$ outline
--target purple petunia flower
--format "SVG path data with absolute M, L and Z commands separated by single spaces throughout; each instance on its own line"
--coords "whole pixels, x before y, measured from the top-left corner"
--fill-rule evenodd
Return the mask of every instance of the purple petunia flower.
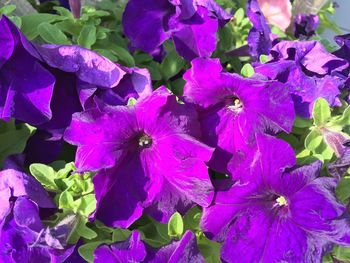
M 11 118 L 15 118 L 33 125 L 40 124 L 47 121 L 53 116 L 50 108 L 50 103 L 55 82 L 54 76 L 43 66 L 39 62 L 31 53 L 36 52 L 33 46 L 21 34 L 17 33 L 19 31 L 14 24 L 3 15 L 0 19 L 0 44 L 1 48 L 0 61 L 0 118 L 6 121 Z
M 206 57 L 211 55 L 214 51 L 216 47 L 216 33 L 219 25 L 222 26 L 232 18 L 221 7 L 212 0 L 203 0 L 199 1 L 187 0 L 129 0 L 122 18 L 125 35 L 130 39 L 132 47 L 140 49 L 145 52 L 151 53 L 157 49 L 165 41 L 170 38 L 174 41 L 175 47 L 178 53 L 187 60 L 191 60 L 196 57 Z
M 309 15 L 303 14 L 297 14 L 294 20 L 294 36 L 297 38 L 308 38 L 314 35 L 316 30 L 319 25 L 319 19 L 318 15 L 314 15 L 310 14 Z
M 67 249 L 63 246 L 64 242 L 61 242 L 60 237 L 67 237 L 71 229 L 63 225 L 59 227 L 51 228 L 45 228 L 39 216 L 39 207 L 44 208 L 55 208 L 55 206 L 42 186 L 34 178 L 14 169 L 7 169 L 0 172 L 0 198 L 1 202 L 0 219 L 0 262 L 62 262 L 73 252 L 74 246 Z
M 247 5 L 247 15 L 253 25 L 253 26 L 248 35 L 248 44 L 250 48 L 250 53 L 252 57 L 256 60 L 258 60 L 260 55 L 265 54 L 269 54 L 270 50 L 272 47 L 271 31 L 265 18 L 260 8 L 259 4 L 257 0 L 248 0 Z
M 190 231 L 186 232 L 180 241 L 175 241 L 168 245 L 159 249 L 155 249 L 144 244 L 140 239 L 140 235 L 137 231 L 133 231 L 130 237 L 125 241 L 116 243 L 109 246 L 105 245 L 100 246 L 95 250 L 94 257 L 95 263 L 106 262 L 145 262 L 149 263 L 168 262 L 196 262 L 200 263 L 205 262 L 204 258 L 201 256 L 196 243 L 196 236 Z
M 294 114 L 293 103 L 284 85 L 275 81 L 266 81 L 250 79 L 246 79 L 236 74 L 232 74 L 224 72 L 218 59 L 203 59 L 199 58 L 192 61 L 192 68 L 185 73 L 184 78 L 187 82 L 184 89 L 184 100 L 197 106 L 199 113 L 203 138 L 206 143 L 211 146 L 216 148 L 210 166 L 216 170 L 226 172 L 227 163 L 237 151 L 242 150 L 246 144 L 255 144 L 255 134 L 267 132 L 277 132 L 283 130 L 290 133 L 294 120 Z
M 224 242 L 221 251 L 221 258 L 226 262 L 321 262 L 322 256 L 332 249 L 333 244 L 339 244 L 345 246 L 350 246 L 350 226 L 346 211 L 346 207 L 338 202 L 334 193 L 337 182 L 335 178 L 320 177 L 321 162 L 294 169 L 290 169 L 295 163 L 295 157 L 292 149 L 286 142 L 270 137 L 266 137 L 259 135 L 257 139 L 257 150 L 249 152 L 247 162 L 243 162 L 239 168 L 233 167 L 233 174 L 238 180 L 230 190 L 225 192 L 218 192 L 213 205 L 204 209 L 201 225 L 203 230 L 209 238 Z
M 0 42 L 5 48 L 4 56 L 0 56 L 0 117 L 6 120 L 11 117 L 32 124 L 38 128 L 36 134 L 31 138 L 25 151 L 30 162 L 43 162 L 47 163 L 53 161 L 60 152 L 63 132 L 70 123 L 72 114 L 96 105 L 101 100 L 112 105 L 124 105 L 130 97 L 138 98 L 146 96 L 152 92 L 151 80 L 148 71 L 143 69 L 122 67 L 91 51 L 78 46 L 50 45 L 38 46 L 27 41 L 25 37 L 20 31 L 10 20 L 3 16 L 0 21 L 1 38 Z M 50 153 L 45 153 L 45 149 L 49 149 Z
M 193 201 L 205 207 L 210 204 L 213 196 L 213 189 L 205 163 L 211 158 L 213 149 L 194 139 L 200 137 L 196 111 L 191 107 L 177 103 L 175 96 L 170 94 L 165 87 L 161 87 L 150 96 L 138 101 L 136 105 L 129 107 L 125 106 L 107 107 L 101 111 L 97 108 L 73 115 L 72 123 L 65 133 L 65 139 L 72 144 L 78 146 L 76 157 L 76 167 L 81 171 L 102 170 L 93 178 L 97 202 L 97 209 L 95 216 L 107 225 L 127 227 L 140 217 L 144 208 L 147 207 L 147 212 L 159 220 L 166 221 L 176 210 L 184 212 L 193 205 Z
M 313 109 L 313 105 L 317 98 L 321 97 L 327 100 L 330 105 L 335 106 L 340 105 L 340 101 L 337 97 L 340 93 L 339 89 L 345 81 L 335 75 L 348 67 L 348 63 L 344 60 L 337 57 L 327 52 L 319 42 L 313 41 L 283 41 L 273 47 L 270 53 L 270 61 L 265 64 L 256 65 L 255 72 L 266 76 L 271 79 L 277 80 L 286 84 L 293 98 L 296 111 L 298 115 L 305 118 L 309 118 Z

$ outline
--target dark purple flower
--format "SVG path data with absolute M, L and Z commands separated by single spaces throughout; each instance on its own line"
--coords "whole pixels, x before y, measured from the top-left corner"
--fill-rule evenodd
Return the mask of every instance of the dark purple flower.
M 236 74 L 231 74 L 223 71 L 222 67 L 218 59 L 203 59 L 199 58 L 192 61 L 192 68 L 185 73 L 184 78 L 187 82 L 184 89 L 184 100 L 197 106 L 199 113 L 202 133 L 204 141 L 209 145 L 216 148 L 210 166 L 219 171 L 226 172 L 227 163 L 232 158 L 232 154 L 236 153 L 247 145 L 255 143 L 255 134 L 269 132 L 267 133 L 282 131 L 290 132 L 294 121 L 294 114 L 293 103 L 284 85 L 276 81 L 264 81 L 244 78 Z
M 328 169 L 330 174 L 336 178 L 340 178 L 345 175 L 347 171 L 350 167 L 350 141 L 348 140 L 342 145 L 343 147 L 343 152 L 341 156 L 336 160 L 328 165 Z
M 35 125 L 39 131 L 31 138 L 25 151 L 32 161 L 52 162 L 60 152 L 63 132 L 70 123 L 72 114 L 90 107 L 96 107 L 96 98 L 112 105 L 124 105 L 130 97 L 138 98 L 146 96 L 152 92 L 150 77 L 147 70 L 135 68 L 129 69 L 118 65 L 92 51 L 76 46 L 54 45 L 46 45 L 40 46 L 31 44 L 14 24 L 4 16 L 0 21 L 1 38 L 0 42 L 5 51 L 0 58 L 0 118 L 7 120 L 11 117 Z M 45 150 L 51 151 L 45 155 Z
M 313 109 L 313 105 L 317 98 L 321 97 L 326 99 L 330 105 L 335 106 L 340 105 L 340 100 L 336 97 L 340 94 L 339 87 L 340 89 L 345 81 L 335 75 L 349 66 L 346 61 L 328 53 L 320 43 L 316 41 L 282 41 L 273 47 L 270 53 L 270 61 L 265 64 L 260 64 L 256 66 L 255 71 L 260 74 L 264 75 L 271 79 L 277 80 L 285 84 L 293 98 L 296 111 L 301 117 L 309 118 Z
M 260 55 L 265 54 L 269 54 L 270 50 L 272 47 L 271 31 L 265 18 L 260 8 L 259 4 L 257 0 L 248 0 L 247 5 L 247 15 L 253 25 L 253 26 L 248 35 L 248 44 L 250 48 L 250 53 L 252 57 L 256 60 L 258 60 Z
M 307 14 L 297 14 L 294 20 L 294 36 L 297 38 L 308 38 L 314 35 L 316 30 L 319 25 L 319 19 L 318 15 L 314 15 L 310 14 L 306 15 Z
M 130 0 L 127 5 L 123 17 L 123 26 L 125 35 L 130 39 L 132 47 L 140 49 L 145 52 L 152 53 L 165 41 L 171 37 L 174 42 L 177 52 L 187 60 L 191 60 L 196 57 L 206 57 L 211 55 L 214 51 L 216 47 L 216 33 L 219 25 L 222 26 L 232 18 L 221 7 L 212 0 L 195 1 L 191 0 Z
M 335 37 L 335 41 L 340 47 L 341 48 L 332 53 L 340 58 L 341 58 L 347 61 L 350 66 L 350 34 L 346 34 L 346 35 L 337 36 Z M 344 78 L 345 80 L 346 78 L 345 85 L 345 86 L 349 91 L 350 87 L 350 69 L 349 67 L 343 72 Z M 347 99 L 348 103 L 350 101 L 349 94 Z
M 63 224 L 52 228 L 45 228 L 39 216 L 39 208 L 55 208 L 55 206 L 40 183 L 30 176 L 14 169 L 7 169 L 0 172 L 0 198 L 1 202 L 0 217 L 0 262 L 62 262 L 70 255 L 74 248 L 73 246 L 65 250 L 66 240 L 61 239 L 67 237 L 71 230 L 70 228 Z M 17 167 L 11 163 L 12 167 L 17 169 Z
M 175 96 L 170 94 L 165 87 L 161 87 L 151 95 L 138 101 L 135 106 L 110 106 L 103 109 L 93 109 L 74 114 L 72 122 L 65 134 L 65 139 L 70 143 L 78 146 L 76 157 L 76 166 L 79 171 L 91 171 L 103 169 L 93 178 L 97 202 L 96 217 L 108 225 L 127 227 L 140 217 L 144 208 L 148 208 L 147 212 L 159 220 L 166 221 L 176 211 L 185 212 L 195 202 L 203 206 L 209 206 L 213 196 L 213 188 L 208 175 L 208 170 L 205 164 L 211 158 L 213 149 L 196 140 L 200 135 L 199 125 L 196 112 L 192 107 L 178 103 Z
M 20 196 L 15 200 L 11 206 L 13 206 L 12 211 L 8 213 L 5 220 L 0 225 L 0 262 L 58 262 L 64 262 L 67 257 L 71 254 L 74 249 L 74 246 L 66 249 L 62 246 L 56 236 L 49 232 L 47 227 L 46 232 L 39 216 L 39 210 L 37 204 L 25 196 Z M 66 233 L 59 233 L 67 238 L 68 232 Z M 43 238 L 40 243 L 37 241 Z M 45 232 L 45 236 L 41 235 Z
M 346 207 L 337 201 L 334 191 L 338 181 L 334 178 L 320 177 L 321 162 L 294 169 L 290 169 L 295 163 L 295 157 L 292 149 L 286 142 L 270 137 L 257 136 L 257 150 L 249 152 L 247 162 L 243 162 L 239 168 L 234 168 L 232 172 L 238 180 L 230 190 L 225 192 L 218 192 L 213 205 L 204 209 L 201 225 L 203 230 L 209 238 L 224 242 L 221 251 L 221 258 L 226 262 L 321 262 L 323 255 L 329 252 L 334 244 L 350 246 L 350 226 L 346 211 Z
M 1 48 L 0 61 L 0 118 L 6 121 L 11 118 L 15 118 L 33 125 L 40 124 L 47 121 L 53 116 L 50 108 L 50 103 L 53 92 L 55 81 L 54 77 L 31 53 L 35 52 L 34 48 L 18 31 L 15 25 L 3 15 L 0 19 L 0 44 Z
M 109 246 L 103 245 L 96 249 L 94 255 L 94 262 L 98 263 L 107 262 L 143 262 L 152 263 L 167 262 L 171 263 L 180 262 L 189 262 L 204 263 L 205 261 L 198 249 L 196 241 L 196 236 L 190 231 L 186 232 L 180 241 L 175 241 L 168 245 L 159 249 L 155 249 L 144 244 L 140 239 L 140 235 L 137 231 L 133 231 L 130 237 L 125 241 L 116 243 Z
M 42 186 L 38 181 L 32 177 L 21 171 L 17 170 L 17 167 L 13 167 L 13 168 L 0 171 L 0 198 L 1 202 L 0 211 L 0 223 L 10 211 L 11 207 L 10 199 L 22 196 L 27 196 L 36 203 L 39 207 L 46 208 L 53 208 L 55 207 L 53 203 L 50 199 L 47 193 Z

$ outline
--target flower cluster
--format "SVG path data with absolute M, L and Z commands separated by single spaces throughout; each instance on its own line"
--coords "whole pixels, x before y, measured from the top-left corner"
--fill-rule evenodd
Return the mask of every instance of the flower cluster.
M 336 188 L 349 167 L 349 135 L 350 37 L 346 35 L 335 38 L 341 49 L 331 53 L 317 40 L 305 40 L 315 34 L 320 18 L 315 14 L 291 14 L 291 2 L 247 0 L 247 17 L 252 21 L 243 50 L 247 47 L 252 64 L 245 64 L 240 74 L 234 71 L 234 59 L 220 57 L 223 39 L 218 39 L 229 26 L 237 26 L 238 14 L 234 15 L 212 0 L 129 0 L 117 27 L 124 32 L 107 40 L 129 39 L 129 51 L 135 55 L 134 67 L 104 57 L 98 44 L 95 51 L 76 45 L 31 42 L 11 19 L 4 15 L 0 19 L 0 198 L 0 262 L 83 262 L 81 257 L 90 262 L 207 262 L 206 247 L 219 251 L 219 258 L 225 262 L 320 262 L 335 246 L 350 247 L 350 223 L 346 202 L 350 197 L 337 199 Z M 66 24 L 78 26 L 90 18 L 83 12 L 80 20 L 80 1 L 75 1 L 75 18 L 64 18 L 56 24 L 63 28 Z M 294 36 L 303 39 L 294 41 L 282 39 L 272 33 L 269 23 L 287 32 L 289 27 Z M 15 133 L 29 141 L 14 146 L 1 142 Z M 95 29 L 95 39 L 104 40 L 113 29 Z M 145 68 L 141 68 L 143 61 L 153 61 Z M 181 89 L 174 88 L 175 84 L 182 83 Z M 161 66 L 159 77 L 154 73 Z M 56 8 L 66 15 L 67 10 Z M 166 78 L 169 70 L 175 73 Z M 281 10 L 277 16 L 272 10 Z

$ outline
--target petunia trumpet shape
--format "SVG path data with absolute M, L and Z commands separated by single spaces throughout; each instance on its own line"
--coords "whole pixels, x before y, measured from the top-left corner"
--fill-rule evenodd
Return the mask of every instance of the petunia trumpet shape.
M 221 258 L 226 262 L 322 262 L 322 256 L 329 252 L 334 244 L 345 246 L 350 246 L 350 226 L 345 206 L 337 201 L 334 191 L 337 184 L 337 179 L 319 176 L 322 164 L 318 162 L 299 168 L 292 168 L 295 164 L 295 156 L 291 147 L 285 142 L 272 137 L 267 137 L 260 135 L 257 139 L 256 151 L 250 151 L 246 161 L 237 169 L 236 165 L 232 163 L 232 171 L 238 182 L 227 192 L 218 192 L 212 206 L 204 209 L 201 225 L 202 229 L 209 238 L 224 242 L 221 251 Z
M 218 59 L 203 59 L 199 58 L 192 61 L 192 67 L 183 75 L 186 82 L 184 90 L 184 101 L 195 104 L 199 112 L 202 134 L 204 142 L 211 146 L 216 148 L 210 166 L 216 170 L 223 172 L 227 171 L 227 164 L 234 154 L 241 150 L 247 145 L 255 143 L 255 134 L 260 133 L 275 133 L 279 131 L 283 131 L 290 132 L 294 121 L 294 114 L 293 103 L 285 86 L 279 82 L 247 79 L 235 74 L 224 72 Z
M 213 153 L 213 149 L 195 139 L 201 136 L 196 112 L 192 107 L 178 103 L 175 96 L 170 94 L 166 87 L 161 87 L 151 95 L 138 101 L 135 106 L 128 107 L 124 106 L 107 107 L 102 110 L 94 109 L 73 115 L 72 123 L 65 133 L 65 139 L 72 144 L 78 146 L 75 163 L 79 171 L 101 171 L 93 178 L 97 202 L 97 209 L 95 216 L 107 225 L 127 227 L 140 217 L 143 211 L 147 206 L 147 212 L 159 220 L 166 221 L 176 210 L 183 212 L 193 206 L 194 202 L 206 207 L 211 203 L 213 196 L 213 189 L 205 162 L 209 161 Z
M 213 53 L 216 47 L 216 34 L 219 25 L 222 26 L 232 18 L 213 0 L 196 1 L 192 0 L 129 0 L 122 18 L 125 35 L 130 39 L 132 47 L 140 49 L 145 52 L 150 53 L 154 52 L 165 41 L 171 38 L 174 42 L 177 52 L 187 60 L 191 60 L 196 57 L 208 57 Z
M 141 241 L 139 232 L 133 231 L 130 237 L 125 241 L 116 243 L 109 246 L 103 245 L 97 248 L 94 253 L 94 263 L 127 262 L 145 262 L 149 263 L 168 262 L 193 262 L 204 263 L 205 261 L 198 249 L 196 241 L 196 237 L 190 230 L 185 233 L 180 241 L 175 241 L 168 245 L 158 249 L 155 249 L 146 245 Z
M 282 41 L 273 47 L 270 53 L 270 61 L 265 64 L 256 65 L 255 72 L 266 76 L 271 79 L 277 80 L 286 84 L 293 98 L 295 105 L 295 109 L 298 115 L 305 118 L 310 118 L 314 103 L 319 97 L 326 99 L 331 106 L 339 106 L 341 101 L 337 98 L 340 93 L 339 89 L 344 84 L 344 80 L 336 75 L 348 67 L 348 63 L 344 60 L 328 53 L 320 43 L 316 41 Z

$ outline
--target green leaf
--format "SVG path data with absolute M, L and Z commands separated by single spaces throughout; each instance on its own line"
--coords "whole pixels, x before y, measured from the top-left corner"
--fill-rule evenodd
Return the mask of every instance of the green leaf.
M 76 210 L 77 211 L 73 211 L 87 217 L 93 212 L 96 210 L 96 201 L 95 194 L 88 194 L 84 196 L 83 196 L 75 201 L 74 202 L 74 206 Z
M 86 223 L 89 221 L 85 218 L 81 218 L 81 219 L 78 224 L 76 229 L 76 233 L 80 236 L 90 240 L 97 237 L 97 233 L 88 227 L 87 228 Z
M 212 241 L 208 239 L 202 234 L 197 238 L 198 247 L 202 255 L 204 256 L 206 263 L 214 263 L 221 262 L 220 257 L 220 250 L 221 246 L 219 243 L 215 242 Z
M 68 190 L 68 189 L 64 191 L 59 195 L 58 204 L 59 208 L 62 209 L 69 209 L 73 211 L 74 211 L 74 201 L 73 197 L 69 191 Z
M 42 23 L 51 23 L 55 21 L 58 21 L 66 19 L 66 18 L 56 15 L 51 14 L 37 13 L 38 14 L 33 14 L 22 16 L 22 25 L 21 30 L 26 36 L 29 40 L 36 38 L 39 34 L 38 30 L 38 26 Z
M 344 262 L 348 262 L 350 259 L 350 248 L 340 247 L 341 246 L 336 246 L 333 251 L 333 255 L 336 259 Z
M 345 176 L 345 177 L 341 179 L 341 180 L 337 186 L 336 190 L 336 194 L 339 199 L 344 202 L 350 197 L 350 176 Z
M 0 168 L 3 162 L 8 156 L 13 154 L 22 153 L 26 145 L 26 142 L 36 129 L 27 124 L 21 124 L 16 126 L 13 120 L 9 122 L 0 122 Z
M 112 237 L 112 241 L 114 242 L 118 242 L 126 240 L 130 235 L 131 234 L 130 230 L 126 229 L 114 229 L 113 232 Z
M 241 75 L 247 78 L 252 77 L 255 73 L 254 69 L 251 64 L 247 63 L 242 67 L 241 71 Z
M 99 240 L 101 241 L 92 242 L 85 244 L 81 245 L 78 249 L 78 252 L 82 258 L 86 260 L 87 262 L 92 263 L 94 260 L 94 256 L 93 254 L 96 248 L 102 244 L 111 242 L 108 240 Z
M 131 67 L 135 66 L 135 62 L 134 59 L 126 49 L 117 45 L 113 44 L 112 46 L 111 44 L 111 51 L 121 60 L 128 66 Z
M 328 127 L 332 127 L 337 128 L 340 130 L 344 128 L 345 126 L 350 125 L 350 106 L 348 106 L 344 111 L 342 115 L 339 117 L 332 118 L 332 119 L 327 125 Z
M 178 74 L 185 64 L 185 61 L 177 54 L 175 50 L 171 50 L 173 51 L 170 51 L 162 62 L 161 65 L 160 70 L 161 68 L 161 74 L 164 80 L 166 81 L 177 74 Z
M 244 9 L 242 8 L 240 8 L 235 12 L 234 17 L 236 24 L 240 24 L 242 21 L 244 17 Z
M 30 165 L 29 169 L 31 174 L 49 191 L 53 191 L 54 192 L 58 191 L 58 188 L 54 181 L 56 174 L 53 168 L 49 166 L 43 164 L 37 163 L 35 163 Z
M 168 234 L 171 238 L 172 237 L 180 238 L 183 233 L 184 229 L 184 225 L 182 217 L 178 212 L 177 212 L 173 214 L 169 220 L 168 225 Z
M 55 44 L 70 44 L 70 42 L 66 36 L 57 26 L 44 22 L 39 25 L 38 28 L 39 35 L 48 43 Z
M 77 43 L 81 46 L 86 48 L 91 49 L 91 47 L 96 41 L 96 27 L 92 25 L 84 25 L 77 40 Z
M 8 16 L 8 15 L 12 14 L 12 13 L 16 8 L 16 6 L 11 4 L 9 5 L 7 5 L 0 8 L 0 14 L 2 14 Z
M 269 56 L 262 54 L 264 55 L 260 55 L 259 59 L 260 63 L 264 64 L 268 62 L 269 60 Z
M 67 20 L 62 21 L 55 24 L 58 28 L 64 32 L 69 34 L 77 38 L 78 38 L 83 26 L 79 21 L 71 19 L 67 19 Z
M 53 8 L 60 16 L 64 16 L 70 19 L 74 19 L 73 14 L 66 8 L 59 6 L 54 6 Z
M 132 106 L 136 104 L 137 102 L 137 100 L 135 98 L 131 97 L 128 99 L 127 105 L 130 106 Z
M 313 112 L 312 114 L 314 122 L 315 125 L 320 127 L 324 125 L 329 120 L 331 116 L 331 111 L 328 102 L 323 98 L 318 98 L 315 103 L 313 108 Z
M 323 139 L 322 135 L 315 129 L 308 134 L 305 140 L 305 148 L 311 151 L 313 151 L 322 143 Z

